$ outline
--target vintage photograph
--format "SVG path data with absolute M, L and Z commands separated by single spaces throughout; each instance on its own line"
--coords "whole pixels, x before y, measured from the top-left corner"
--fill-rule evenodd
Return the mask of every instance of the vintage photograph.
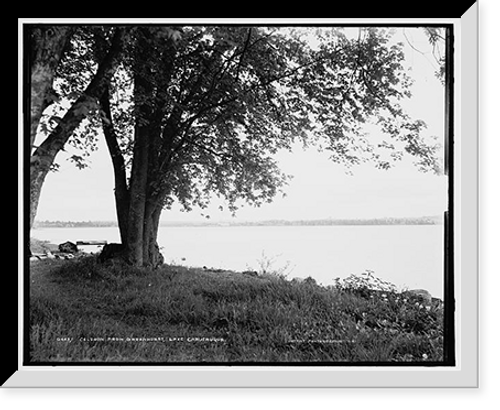
M 452 25 L 198 24 L 110 24 L 25 24 L 23 28 L 23 98 L 25 109 L 25 225 L 25 268 L 24 365 L 120 365 L 401 366 L 454 366 L 452 233 L 453 111 L 453 29 Z

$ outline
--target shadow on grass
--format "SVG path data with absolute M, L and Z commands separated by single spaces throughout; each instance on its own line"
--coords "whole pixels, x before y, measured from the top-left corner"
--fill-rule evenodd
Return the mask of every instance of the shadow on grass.
M 426 305 L 413 295 L 338 283 L 334 286 L 322 287 L 313 280 L 297 281 L 269 274 L 256 277 L 236 272 L 208 272 L 202 269 L 165 265 L 156 270 L 134 268 L 118 262 L 98 263 L 96 257 L 90 256 L 76 260 L 51 262 L 40 261 L 31 265 L 30 324 L 30 362 L 153 362 L 157 363 L 186 362 L 236 363 L 249 362 L 438 362 L 443 360 L 442 306 Z

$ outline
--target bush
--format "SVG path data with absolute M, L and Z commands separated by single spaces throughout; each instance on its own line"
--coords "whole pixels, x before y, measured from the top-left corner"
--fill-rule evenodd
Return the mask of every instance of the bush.
M 363 293 L 367 291 L 375 291 L 390 292 L 392 293 L 397 292 L 397 286 L 391 283 L 374 276 L 374 271 L 367 270 L 359 276 L 352 274 L 347 278 L 342 280 L 339 278 L 335 278 L 335 286 L 341 290 Z

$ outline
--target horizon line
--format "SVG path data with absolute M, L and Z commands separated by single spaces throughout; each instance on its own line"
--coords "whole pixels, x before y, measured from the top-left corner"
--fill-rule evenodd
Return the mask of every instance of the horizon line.
M 248 225 L 293 224 L 301 225 L 299 224 L 330 223 L 343 223 L 383 222 L 424 222 L 437 224 L 443 222 L 443 215 L 438 214 L 431 215 L 400 217 L 377 217 L 357 218 L 353 217 L 349 218 L 331 218 L 303 219 L 274 219 L 252 220 L 232 220 L 228 219 L 220 220 L 207 218 L 206 220 L 174 221 L 160 221 L 159 226 L 170 226 L 215 225 Z M 41 225 L 68 224 L 81 224 L 108 226 L 118 226 L 117 220 L 42 220 L 34 222 L 34 228 Z

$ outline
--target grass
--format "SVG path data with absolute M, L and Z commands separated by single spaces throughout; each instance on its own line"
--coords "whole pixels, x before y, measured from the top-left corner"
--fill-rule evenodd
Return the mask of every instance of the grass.
M 441 305 L 426 306 L 410 294 L 391 291 L 380 286 L 375 289 L 368 287 L 365 279 L 339 281 L 333 286 L 325 287 L 317 285 L 313 279 L 298 281 L 267 273 L 255 277 L 244 273 L 220 271 L 213 272 L 202 269 L 166 265 L 156 270 L 134 268 L 112 261 L 100 265 L 93 255 L 68 261 L 58 260 L 32 261 L 30 267 L 30 362 L 136 362 L 177 363 L 201 362 L 218 363 L 269 362 L 438 362 L 443 360 L 443 319 Z

